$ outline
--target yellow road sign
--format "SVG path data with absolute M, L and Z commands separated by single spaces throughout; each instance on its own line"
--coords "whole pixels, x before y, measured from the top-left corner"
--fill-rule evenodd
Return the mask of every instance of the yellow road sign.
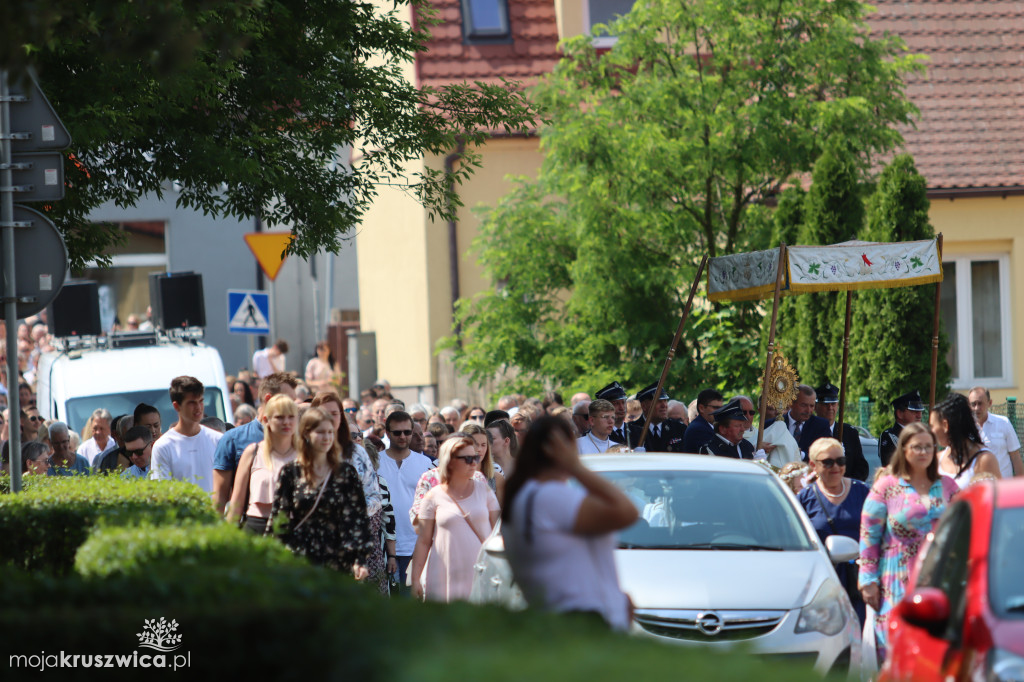
M 245 241 L 256 258 L 260 266 L 268 278 L 273 281 L 280 270 L 286 257 L 285 251 L 292 240 L 291 232 L 259 232 L 244 235 Z

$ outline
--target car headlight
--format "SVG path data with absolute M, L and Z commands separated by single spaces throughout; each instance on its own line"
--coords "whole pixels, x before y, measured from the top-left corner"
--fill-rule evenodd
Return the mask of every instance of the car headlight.
M 801 609 L 795 630 L 796 634 L 814 631 L 830 636 L 837 634 L 846 626 L 847 618 L 842 601 L 843 590 L 836 580 L 829 579 L 824 581 L 810 603 Z
M 1024 682 L 1024 658 L 1015 654 L 999 649 L 993 649 L 987 659 L 987 674 L 985 678 L 987 682 Z

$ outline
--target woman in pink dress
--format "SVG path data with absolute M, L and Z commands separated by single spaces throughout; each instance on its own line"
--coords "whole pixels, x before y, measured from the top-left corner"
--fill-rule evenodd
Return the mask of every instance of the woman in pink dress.
M 411 579 L 414 596 L 441 602 L 469 599 L 474 575 L 473 565 L 483 542 L 491 532 L 500 512 L 497 498 L 486 482 L 475 475 L 480 457 L 471 439 L 454 437 L 445 441 L 440 449 L 438 469 L 441 483 L 430 490 L 422 500 L 418 516 L 417 531 L 418 537 L 412 559 Z

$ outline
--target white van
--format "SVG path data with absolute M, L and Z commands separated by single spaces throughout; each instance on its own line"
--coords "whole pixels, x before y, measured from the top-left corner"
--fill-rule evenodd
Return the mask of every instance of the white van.
M 165 432 L 178 419 L 171 404 L 169 390 L 171 379 L 186 374 L 198 379 L 205 385 L 205 414 L 230 422 L 228 392 L 222 360 L 217 349 L 198 342 L 171 339 L 153 336 L 149 345 L 130 347 L 86 347 L 45 354 L 40 358 L 37 374 L 37 406 L 44 418 L 62 420 L 74 431 L 81 432 L 95 408 L 106 408 L 112 415 L 131 414 L 140 402 L 158 407 Z M 117 344 L 117 336 L 107 342 L 112 346 Z

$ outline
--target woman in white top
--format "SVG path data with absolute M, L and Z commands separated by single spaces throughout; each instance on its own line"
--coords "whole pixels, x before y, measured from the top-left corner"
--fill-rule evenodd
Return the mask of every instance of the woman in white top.
M 284 465 L 296 459 L 296 427 L 298 415 L 297 405 L 290 397 L 280 394 L 272 397 L 265 405 L 262 417 L 264 440 L 249 445 L 243 452 L 236 472 L 231 499 L 227 511 L 228 521 L 236 521 L 242 514 L 246 515 L 243 528 L 254 533 L 264 534 L 270 516 L 278 476 Z
M 571 425 L 565 419 L 546 417 L 534 422 L 521 444 L 515 470 L 506 484 L 506 497 L 502 517 L 505 546 L 515 578 L 530 605 L 556 612 L 577 612 L 599 615 L 613 630 L 628 630 L 632 617 L 632 603 L 619 587 L 614 558 L 617 541 L 614 531 L 630 526 L 638 519 L 638 510 L 626 495 L 608 480 L 584 467 L 579 458 Z M 574 477 L 579 486 L 569 482 Z
M 991 473 L 996 479 L 1000 478 L 1000 468 L 997 458 L 984 444 L 966 397 L 958 393 L 951 393 L 948 397 L 933 407 L 929 416 L 929 423 L 940 447 L 945 448 L 940 454 L 939 463 L 940 473 L 953 479 L 961 490 L 967 488 L 974 475 L 981 473 Z

